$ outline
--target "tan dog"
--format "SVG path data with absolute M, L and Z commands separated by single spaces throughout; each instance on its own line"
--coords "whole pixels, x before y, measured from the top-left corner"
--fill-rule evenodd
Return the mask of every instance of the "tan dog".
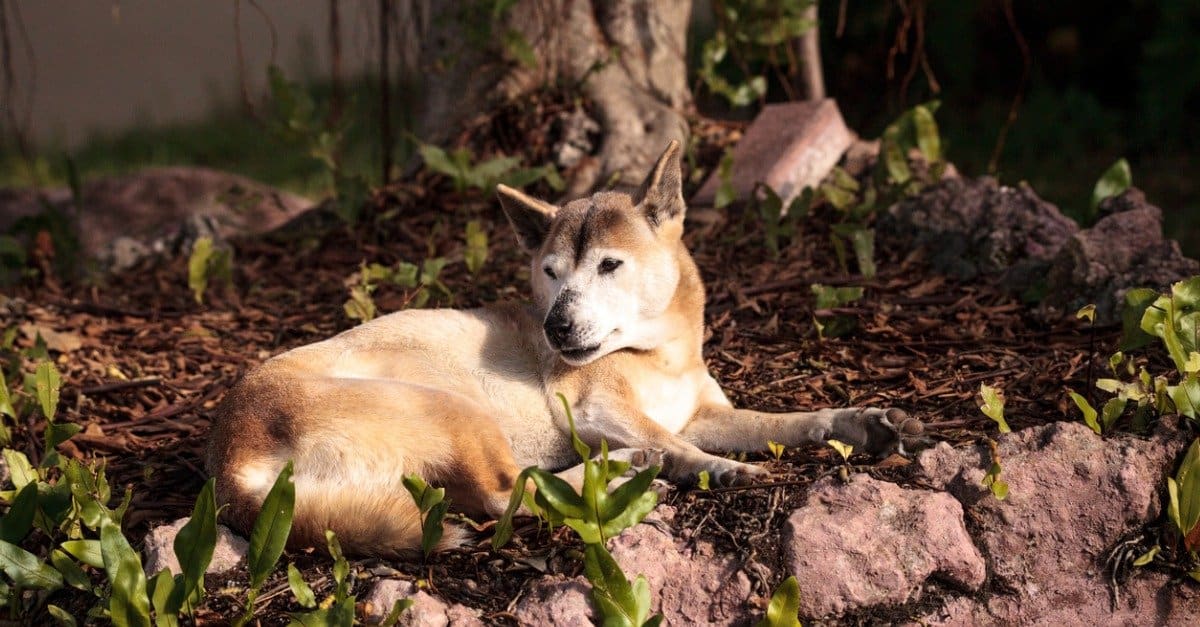
M 661 463 L 669 480 L 692 481 L 704 470 L 716 486 L 742 483 L 767 473 L 764 469 L 704 451 L 763 451 L 769 439 L 790 446 L 835 438 L 876 454 L 901 447 L 901 432 L 918 432 L 921 425 L 898 410 L 852 408 L 776 414 L 733 408 L 702 359 L 705 291 L 696 267 L 681 239 L 684 219 L 679 145 L 672 142 L 635 195 L 605 191 L 558 208 L 501 185 L 498 190 L 503 209 L 532 258 L 533 305 L 499 305 L 473 310 L 410 310 L 389 314 L 324 341 L 282 353 L 247 375 L 227 396 L 214 419 L 208 461 L 228 522 L 247 532 L 276 476 L 289 459 L 295 461 L 296 510 L 291 542 L 298 546 L 323 544 L 323 530 L 332 528 L 348 551 L 388 555 L 420 544 L 418 513 L 400 478 L 412 472 L 445 489 L 455 508 L 469 515 L 497 516 L 505 509 L 520 469 L 532 465 L 559 470 L 578 462 L 570 443 L 565 414 L 554 393 L 563 392 L 573 408 L 579 436 L 594 448 L 605 439 L 617 458 L 633 462 L 636 468 Z M 580 474 L 570 469 L 561 475 L 578 485 Z

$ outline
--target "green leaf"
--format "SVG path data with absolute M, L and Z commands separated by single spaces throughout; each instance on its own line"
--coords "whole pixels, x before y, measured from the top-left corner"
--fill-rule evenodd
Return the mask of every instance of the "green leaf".
M 1088 304 L 1078 310 L 1076 314 L 1077 319 L 1082 319 L 1086 318 L 1089 322 L 1094 324 L 1095 320 L 1096 307 L 1095 304 Z
M 523 501 L 529 475 L 540 470 L 535 466 L 531 466 L 522 470 L 515 481 L 508 506 L 505 511 L 497 521 L 492 541 L 493 550 L 501 549 L 511 538 L 513 531 L 513 517 Z
M 876 274 L 876 267 L 874 259 L 875 241 L 875 233 L 873 229 L 858 228 L 851 231 L 850 239 L 861 274 L 866 278 L 873 278 Z
M 0 520 L 0 540 L 14 544 L 19 544 L 28 534 L 32 526 L 37 507 L 38 488 L 36 483 L 30 482 L 18 491 L 10 506 L 9 511 Z
M 1123 331 L 1119 347 L 1121 351 L 1129 351 L 1147 345 L 1153 341 L 1153 336 L 1144 331 L 1140 325 L 1148 307 L 1155 301 L 1158 295 L 1154 290 L 1146 288 L 1138 288 L 1128 291 L 1124 296 L 1121 314 Z
M 397 624 L 403 612 L 411 607 L 415 602 L 411 599 L 397 599 L 393 606 L 388 614 L 380 624 L 379 627 L 391 627 Z
M 1172 493 L 1171 498 L 1174 509 L 1172 516 L 1184 538 L 1185 545 L 1190 552 L 1200 550 L 1200 492 L 1200 438 L 1196 438 L 1190 446 L 1179 468 L 1173 481 L 1169 481 L 1169 488 Z
M 999 389 L 981 383 L 980 391 L 984 404 L 980 406 L 980 410 L 987 416 L 997 423 L 1001 433 L 1009 433 L 1012 431 L 1006 421 L 1004 414 L 1004 399 Z
M 996 477 L 990 485 L 990 489 L 993 495 L 997 500 L 1002 501 L 1006 499 L 1009 493 L 1009 486 L 1006 481 L 997 478 Z
M 594 606 L 604 625 L 609 625 L 611 620 L 620 621 L 615 624 L 630 625 L 640 625 L 641 621 L 636 618 L 637 599 L 631 586 L 619 566 L 601 543 L 586 544 L 584 551 L 584 563 L 585 575 L 593 587 L 591 594 Z
M 75 558 L 87 565 L 96 568 L 104 568 L 104 563 L 102 554 L 101 543 L 99 540 L 92 540 L 72 540 L 64 541 L 60 546 L 63 550 Z
M 78 564 L 73 560 L 63 551 L 59 549 L 54 549 L 51 553 L 51 563 L 58 572 L 62 575 L 65 582 L 69 585 L 77 589 L 90 592 L 92 588 L 91 580 Z
M 937 124 L 931 111 L 923 105 L 918 105 L 912 111 L 912 118 L 916 133 L 917 144 L 926 161 L 931 164 L 942 161 L 941 140 Z
M 538 494 L 547 501 L 554 510 L 566 518 L 586 519 L 588 511 L 585 501 L 568 482 L 548 472 L 539 469 L 529 474 L 536 487 Z
M 47 611 L 55 620 L 58 625 L 65 627 L 75 627 L 77 624 L 73 616 L 61 608 L 52 604 L 48 604 L 46 607 Z
M 899 131 L 890 127 L 883 135 L 881 146 L 885 165 L 888 176 L 893 183 L 901 185 L 908 182 L 912 177 L 903 148 L 899 145 Z
M 39 481 L 39 476 L 37 472 L 30 463 L 24 453 L 12 449 L 4 448 L 2 454 L 10 473 L 10 478 L 16 490 L 21 490 L 26 484 Z
M 1072 391 L 1069 395 L 1083 414 L 1083 419 L 1086 425 L 1094 431 L 1098 435 L 1102 433 L 1102 429 L 1097 419 L 1097 412 L 1089 402 L 1081 395 Z
M 799 587 L 797 578 L 793 575 L 784 580 L 773 595 L 768 606 L 765 617 L 755 627 L 800 627 L 799 614 Z
M 175 595 L 175 580 L 169 569 L 163 569 L 148 581 L 148 592 L 155 615 L 155 627 L 175 627 L 179 625 L 178 617 L 179 607 L 171 607 L 171 597 Z
M 274 569 L 276 563 L 283 551 L 290 533 L 293 520 L 295 499 L 295 486 L 292 481 L 293 463 L 290 459 L 281 471 L 265 499 L 259 515 L 255 522 L 251 532 L 247 559 L 251 588 L 258 589 Z
M 188 264 L 188 285 L 192 292 L 197 303 L 202 303 L 204 293 L 207 288 L 209 276 L 210 261 L 213 255 L 213 241 L 211 237 L 199 237 L 194 243 Z
M 732 183 L 732 176 L 734 160 L 732 148 L 728 148 L 723 154 L 718 166 L 717 172 L 719 184 L 714 197 L 714 207 L 718 209 L 722 208 L 730 204 L 736 200 L 737 193 Z
M 782 456 L 786 449 L 783 444 L 770 440 L 768 440 L 767 445 L 768 450 L 772 453 L 776 460 L 779 460 Z
M 1132 185 L 1132 174 L 1127 160 L 1122 158 L 1117 161 L 1104 172 L 1096 183 L 1092 194 L 1090 207 L 1094 212 L 1102 201 L 1110 197 L 1121 194 Z
M 847 461 L 853 450 L 853 446 L 835 439 L 825 441 L 841 455 L 844 461 Z
M 1147 565 L 1152 562 L 1156 555 L 1160 552 L 1161 548 L 1159 545 L 1156 545 L 1134 560 L 1132 564 L 1135 567 L 1142 567 Z
M 851 303 L 861 298 L 864 292 L 863 288 L 854 286 L 836 287 L 831 287 L 820 284 L 813 284 L 809 287 L 816 297 L 814 309 L 820 310 L 843 306 Z
M 0 369 L 0 414 L 12 418 L 16 419 L 16 412 L 12 404 L 9 390 L 2 369 Z
M 1194 373 L 1190 373 L 1177 386 L 1168 386 L 1167 390 L 1172 402 L 1179 413 L 1194 419 L 1200 418 L 1200 378 Z
M 169 606 L 177 612 L 189 597 L 202 595 L 204 575 L 211 561 L 217 540 L 217 510 L 214 491 L 215 479 L 210 478 L 205 484 L 197 498 L 189 521 L 181 528 L 173 543 L 173 549 L 181 568 L 182 585 L 175 587 Z
M 52 362 L 44 361 L 38 365 L 35 373 L 36 391 L 42 413 L 49 421 L 53 421 L 59 401 L 61 385 L 61 376 Z
M 1107 401 L 1103 407 L 1101 413 L 1101 425 L 1106 432 L 1110 430 L 1117 420 L 1124 412 L 1127 405 L 1127 399 L 1117 398 L 1112 398 Z
M 78 424 L 67 422 L 48 424 L 44 435 L 44 460 L 50 459 L 57 446 L 73 437 L 81 431 L 83 427 Z M 45 461 L 42 464 L 47 465 Z
M 422 525 L 422 533 L 421 546 L 423 554 L 428 555 L 433 551 L 442 538 L 444 533 L 443 520 L 448 510 L 449 503 L 445 501 L 440 501 L 431 507 Z
M 133 626 L 150 627 L 150 605 L 147 593 L 147 583 L 139 555 L 131 547 L 117 524 L 108 522 L 101 527 L 101 544 L 105 570 L 112 585 L 112 595 L 109 600 L 109 609 L 113 624 L 119 627 Z
M 658 494 L 648 488 L 659 472 L 659 467 L 652 467 L 640 472 L 628 481 L 620 485 L 610 494 L 601 499 L 598 509 L 598 522 L 602 523 L 601 529 L 604 537 L 609 538 L 617 536 L 620 532 L 641 522 L 654 508 L 657 503 Z
M 468 270 L 472 275 L 477 274 L 486 261 L 488 254 L 488 233 L 482 229 L 479 220 L 473 220 L 468 222 L 466 227 L 464 259 Z
M 710 489 L 710 475 L 709 471 L 705 470 L 701 470 L 698 475 L 697 487 L 701 490 L 706 491 Z
M 62 575 L 49 565 L 45 564 L 35 555 L 11 543 L 4 541 L 0 541 L 0 568 L 17 587 L 25 589 L 55 590 L 61 587 L 63 583 Z
M 306 583 L 301 574 L 294 564 L 289 563 L 287 570 L 288 585 L 298 604 L 306 608 L 312 608 L 316 607 L 316 601 L 315 596 L 310 586 Z

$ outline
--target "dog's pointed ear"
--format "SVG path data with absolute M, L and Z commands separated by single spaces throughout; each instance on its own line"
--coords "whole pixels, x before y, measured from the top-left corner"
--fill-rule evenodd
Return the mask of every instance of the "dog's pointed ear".
M 657 227 L 664 222 L 683 216 L 686 208 L 682 193 L 681 148 L 678 141 L 672 140 L 653 167 L 647 177 L 633 197 L 635 204 L 639 206 L 652 226 Z
M 530 252 L 540 247 L 545 239 L 557 210 L 555 206 L 527 195 L 520 191 L 499 183 L 497 193 L 502 209 L 516 233 L 521 246 Z

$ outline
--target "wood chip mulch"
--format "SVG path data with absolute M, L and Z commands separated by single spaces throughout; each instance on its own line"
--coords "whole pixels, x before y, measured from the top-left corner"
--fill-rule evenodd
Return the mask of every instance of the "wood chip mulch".
M 8 325 L 24 325 L 20 346 L 39 331 L 56 346 L 80 345 L 67 353 L 51 352 L 64 376 L 61 417 L 86 427 L 61 450 L 79 459 L 104 459 L 114 487 L 134 490 L 126 525 L 135 543 L 149 527 L 187 515 L 206 477 L 203 469 L 208 413 L 243 372 L 282 351 L 329 336 L 354 324 L 341 309 L 348 293 L 343 281 L 365 262 L 388 264 L 442 255 L 451 260 L 441 277 L 452 293 L 430 304 L 464 308 L 523 296 L 528 268 L 495 201 L 481 193 L 454 194 L 446 180 L 423 172 L 380 193 L 355 229 L 318 217 L 271 236 L 234 241 L 235 275 L 232 288 L 213 286 L 199 305 L 187 287 L 187 260 L 149 261 L 100 283 L 61 284 L 52 279 L 7 292 L 27 303 Z M 967 443 L 995 433 L 995 425 L 977 409 L 980 383 L 1001 387 L 1007 398 L 1007 418 L 1014 429 L 1051 421 L 1079 419 L 1064 390 L 1080 391 L 1105 368 L 1102 358 L 1114 349 L 1119 327 L 1094 328 L 1073 318 L 1048 323 L 1033 316 L 1028 306 L 984 279 L 968 282 L 932 274 L 920 255 L 881 235 L 876 247 L 879 275 L 871 279 L 840 272 L 829 236 L 832 215 L 818 207 L 774 260 L 765 248 L 758 218 L 734 207 L 722 224 L 690 227 L 687 238 L 709 289 L 705 359 L 736 405 L 767 410 L 791 410 L 853 404 L 899 406 L 927 422 L 930 439 Z M 672 492 L 665 500 L 677 508 L 676 527 L 746 561 L 758 594 L 767 597 L 782 578 L 777 533 L 790 510 L 803 503 L 806 484 L 838 469 L 836 454 L 829 448 L 809 447 L 787 451 L 779 461 L 768 455 L 749 456 L 778 473 L 771 485 L 711 492 Z M 355 561 L 360 601 L 369 589 L 367 579 L 399 573 L 425 582 L 444 598 L 482 609 L 487 622 L 504 621 L 529 580 L 545 571 L 579 573 L 573 540 L 561 530 L 551 535 L 529 523 L 519 527 L 514 544 L 497 554 L 488 549 L 489 532 L 479 534 L 479 545 L 407 562 Z M 865 286 L 865 298 L 837 311 L 857 320 L 857 331 L 837 339 L 819 339 L 813 321 L 812 283 Z M 220 624 L 238 611 L 246 577 L 236 574 L 211 578 L 199 621 Z M 479 219 L 490 236 L 490 257 L 480 273 L 471 277 L 462 261 L 464 224 Z M 268 583 L 259 607 L 265 625 L 297 610 L 280 572 Z M 330 590 L 329 559 L 317 553 L 285 556 L 299 564 L 320 595 Z M 42 425 L 32 419 L 14 430 L 14 445 L 38 459 Z M 907 460 L 895 457 L 880 462 L 856 457 L 852 461 L 891 479 L 905 481 Z M 711 147 L 731 133 L 727 124 L 697 127 L 710 168 L 721 151 Z M 384 285 L 374 294 L 381 313 L 403 307 L 409 294 Z M 81 595 L 72 606 L 84 611 L 92 602 Z

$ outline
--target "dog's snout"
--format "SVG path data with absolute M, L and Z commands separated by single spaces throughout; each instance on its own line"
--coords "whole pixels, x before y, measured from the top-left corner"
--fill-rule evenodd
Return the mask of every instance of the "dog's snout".
M 548 338 L 555 347 L 562 346 L 568 343 L 574 330 L 574 326 L 570 320 L 564 317 L 551 317 L 546 320 L 543 326 L 545 332 Z

